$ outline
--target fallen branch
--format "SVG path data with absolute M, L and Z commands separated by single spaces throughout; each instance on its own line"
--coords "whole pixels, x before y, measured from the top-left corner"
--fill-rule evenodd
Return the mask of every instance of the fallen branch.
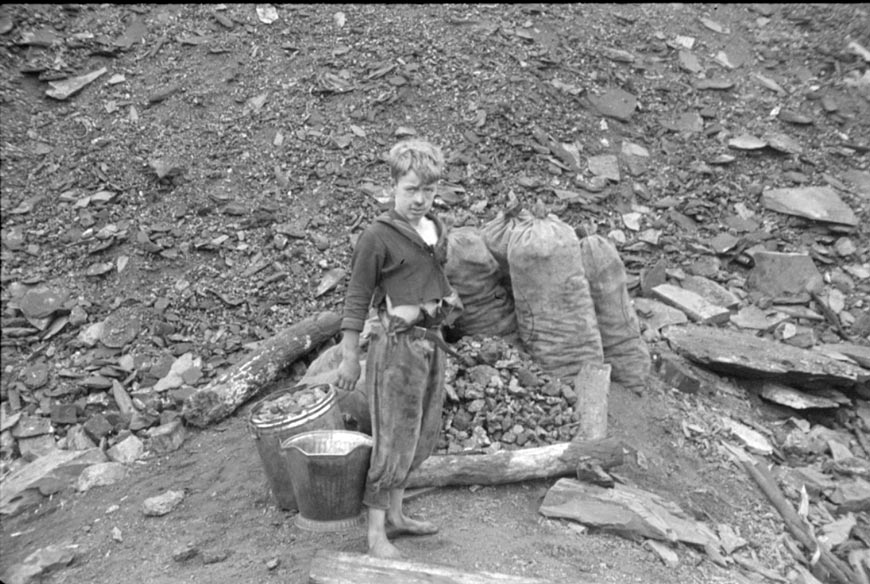
M 825 545 L 817 541 L 813 535 L 806 529 L 801 518 L 786 499 L 773 478 L 762 463 L 740 457 L 740 463 L 756 483 L 783 519 L 790 533 L 810 552 L 819 555 L 819 562 L 839 584 L 854 584 L 859 581 L 857 575 L 831 552 Z
M 206 386 L 200 388 L 185 400 L 183 411 L 184 420 L 197 427 L 204 427 L 227 417 L 276 377 L 282 369 L 338 333 L 340 326 L 340 317 L 332 312 L 326 311 L 297 323 L 263 342 L 253 353 Z
M 469 455 L 438 455 L 429 457 L 410 475 L 406 486 L 410 488 L 432 486 L 467 485 L 494 485 L 538 479 L 571 476 L 575 474 L 580 463 L 595 460 L 604 470 L 623 464 L 623 442 L 610 438 L 585 442 L 558 443 L 542 447 L 501 451 L 491 454 Z

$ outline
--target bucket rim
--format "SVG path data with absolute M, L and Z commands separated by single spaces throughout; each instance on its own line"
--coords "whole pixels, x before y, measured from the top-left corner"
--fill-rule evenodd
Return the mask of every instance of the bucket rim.
M 248 416 L 248 421 L 251 426 L 260 429 L 265 429 L 286 424 L 303 419 L 327 405 L 333 400 L 337 398 L 337 393 L 336 386 L 330 383 L 312 384 L 296 384 L 292 386 L 272 393 L 262 398 L 252 406 Z M 325 397 L 311 406 L 302 413 L 266 422 L 255 422 L 254 418 L 263 406 L 271 400 L 279 397 L 285 394 L 294 393 L 307 389 L 320 387 L 326 387 L 327 389 Z
M 303 439 L 327 435 L 344 435 L 356 438 L 361 439 L 360 443 L 354 445 L 348 452 L 340 453 L 319 453 L 308 455 L 316 457 L 345 457 L 354 450 L 360 447 L 373 446 L 373 441 L 372 437 L 360 432 L 350 430 L 334 429 L 321 429 L 319 430 L 312 430 L 293 435 L 281 441 L 280 448 L 283 451 L 296 447 L 293 443 L 295 441 L 303 442 Z

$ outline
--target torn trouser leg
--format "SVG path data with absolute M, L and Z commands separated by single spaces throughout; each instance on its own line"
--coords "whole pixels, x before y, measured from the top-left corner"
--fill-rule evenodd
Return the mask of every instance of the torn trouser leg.
M 388 325 L 388 330 L 377 326 L 373 328 L 367 363 L 365 382 L 372 420 L 373 447 L 363 503 L 372 508 L 387 509 L 389 505 L 389 490 L 403 487 L 410 471 L 418 467 L 434 450 L 439 436 L 444 392 L 444 354 L 432 340 L 424 339 L 412 329 L 406 331 L 394 321 Z M 437 330 L 429 334 L 440 334 Z

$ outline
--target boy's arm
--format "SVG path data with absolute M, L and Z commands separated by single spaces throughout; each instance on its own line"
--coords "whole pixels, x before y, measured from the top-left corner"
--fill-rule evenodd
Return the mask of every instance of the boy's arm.
M 341 343 L 342 359 L 338 369 L 338 374 L 336 384 L 339 388 L 349 391 L 353 390 L 360 376 L 361 370 L 359 363 L 359 357 L 360 353 L 359 344 L 360 332 L 352 329 L 344 329 Z

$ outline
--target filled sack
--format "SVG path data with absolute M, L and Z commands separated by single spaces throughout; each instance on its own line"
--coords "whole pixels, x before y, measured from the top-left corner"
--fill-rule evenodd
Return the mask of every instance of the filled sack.
M 539 211 L 535 214 L 526 211 L 518 215 L 508 227 L 503 220 L 501 227 L 509 232 L 507 258 L 520 340 L 546 373 L 559 377 L 575 376 L 584 363 L 603 364 L 603 349 L 590 288 L 583 267 L 580 242 L 573 228 L 553 215 Z
M 611 365 L 611 379 L 634 391 L 641 391 L 645 388 L 651 367 L 649 349 L 640 334 L 639 321 L 628 293 L 625 268 L 617 250 L 611 241 L 599 235 L 590 235 L 580 240 L 581 259 L 594 307 L 603 350 L 604 361 Z
M 498 263 L 489 251 L 479 230 L 469 225 L 451 230 L 447 237 L 447 260 L 445 266 L 445 274 L 462 301 L 464 311 L 453 324 L 453 328 L 459 336 L 479 334 L 489 336 L 506 336 L 516 331 L 517 326 L 512 297 L 502 284 L 504 275 Z

